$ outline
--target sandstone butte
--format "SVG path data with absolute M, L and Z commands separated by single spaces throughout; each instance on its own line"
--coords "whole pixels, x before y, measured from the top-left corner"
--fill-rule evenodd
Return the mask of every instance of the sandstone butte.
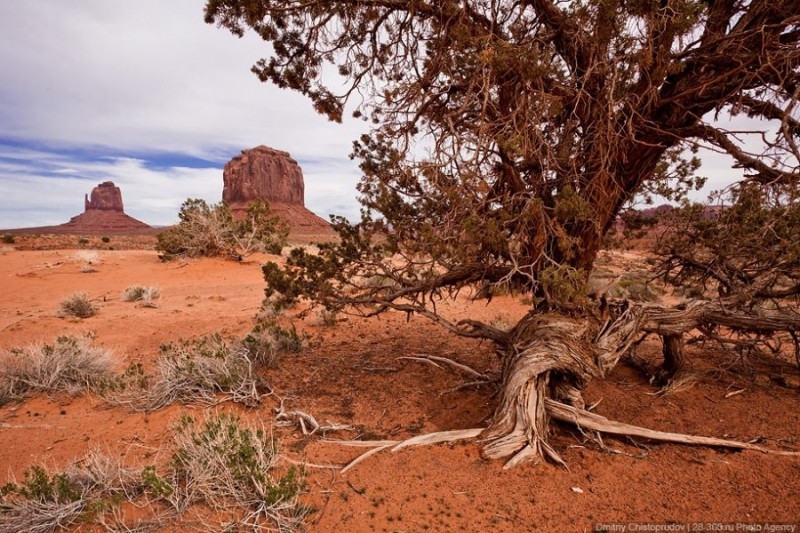
M 304 179 L 301 167 L 287 152 L 261 145 L 251 149 L 244 150 L 225 165 L 223 172 L 223 199 L 231 208 L 235 217 L 243 217 L 250 202 L 260 198 L 268 202 L 273 213 L 280 216 L 289 222 L 292 234 L 299 235 L 316 235 L 333 233 L 329 223 L 306 208 L 304 202 Z
M 151 233 L 155 230 L 150 226 L 124 213 L 121 190 L 112 181 L 106 181 L 93 188 L 90 195 L 85 195 L 84 202 L 84 212 L 71 218 L 67 223 L 55 226 L 26 228 L 15 230 L 8 230 L 14 232 L 37 233 L 76 234 L 138 234 Z

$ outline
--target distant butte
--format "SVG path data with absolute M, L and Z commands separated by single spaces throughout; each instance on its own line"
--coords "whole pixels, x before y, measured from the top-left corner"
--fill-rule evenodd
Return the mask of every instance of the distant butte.
M 8 231 L 23 233 L 89 234 L 136 234 L 149 233 L 153 231 L 152 227 L 124 213 L 121 190 L 112 181 L 107 181 L 100 184 L 84 197 L 84 205 L 85 209 L 83 213 L 73 217 L 66 223 L 56 226 L 25 228 Z
M 225 165 L 223 173 L 223 199 L 231 208 L 235 216 L 242 217 L 250 202 L 261 198 L 269 203 L 271 211 L 289 222 L 292 233 L 308 235 L 333 233 L 329 223 L 306 208 L 304 204 L 304 179 L 301 167 L 287 152 L 261 145 L 248 150 L 244 150 Z
M 64 233 L 116 233 L 120 234 L 141 232 L 151 230 L 150 226 L 124 213 L 121 191 L 112 181 L 106 181 L 94 188 L 89 195 L 85 196 L 85 212 L 72 218 L 68 222 L 55 228 L 61 228 Z

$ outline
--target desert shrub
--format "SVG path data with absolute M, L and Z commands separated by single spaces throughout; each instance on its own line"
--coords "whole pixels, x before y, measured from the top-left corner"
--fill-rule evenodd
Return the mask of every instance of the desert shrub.
M 122 467 L 118 461 L 96 452 L 92 452 L 64 472 L 53 472 L 42 466 L 33 466 L 25 470 L 22 482 L 13 480 L 5 485 L 0 492 L 0 532 L 11 532 L 24 531 L 32 533 L 46 533 L 93 521 L 126 499 L 134 499 L 143 493 L 146 487 L 136 470 Z
M 219 335 L 212 335 L 192 341 L 182 341 L 163 345 L 156 366 L 154 375 L 148 375 L 140 364 L 130 365 L 122 375 L 105 381 L 102 394 L 111 403 L 127 405 L 136 410 L 144 411 L 158 409 L 177 402 L 210 405 L 229 399 L 252 407 L 260 402 L 262 388 L 253 373 L 253 364 L 248 350 L 239 345 L 228 343 Z
M 140 302 L 142 306 L 155 307 L 156 305 L 154 301 L 160 298 L 160 289 L 156 287 L 134 285 L 134 286 L 127 287 L 122 296 L 122 300 L 128 302 Z
M 110 238 L 109 236 L 103 236 L 101 239 L 102 242 L 105 243 L 109 243 L 111 239 Z
M 111 356 L 107 350 L 91 346 L 87 338 L 63 336 L 57 338 L 53 344 L 37 344 L 26 347 L 0 352 L 0 404 L 23 398 L 30 393 L 41 392 L 51 393 L 60 392 L 76 394 L 83 390 L 90 389 L 107 379 L 111 371 Z
M 159 234 L 156 249 L 161 252 L 164 259 L 170 259 L 178 257 L 209 257 L 220 256 L 238 259 L 255 252 L 279 253 L 285 244 L 288 234 L 288 225 L 280 218 L 271 214 L 267 203 L 259 200 L 251 203 L 243 220 L 235 220 L 229 206 L 223 202 L 209 206 L 205 201 L 198 199 L 187 199 L 183 204 L 179 213 L 179 223 Z
M 4 234 L 2 238 L 2 242 L 5 244 L 13 244 L 15 243 L 15 239 L 13 235 L 11 234 Z
M 60 316 L 73 316 L 79 318 L 87 318 L 93 316 L 97 313 L 97 306 L 89 299 L 87 294 L 82 292 L 78 292 L 73 294 L 61 302 L 60 307 Z
M 187 498 L 183 505 L 203 502 L 215 511 L 241 508 L 245 510 L 244 517 L 225 525 L 229 530 L 275 528 L 281 531 L 292 530 L 300 527 L 309 509 L 299 503 L 299 496 L 306 490 L 303 468 L 291 467 L 280 476 L 275 473 L 279 453 L 274 440 L 264 429 L 243 426 L 238 417 L 228 414 L 219 414 L 198 425 L 191 417 L 184 417 L 176 427 L 174 435 L 175 449 L 171 463 L 171 485 Z
M 81 245 L 85 245 L 89 244 L 89 240 L 85 238 L 79 238 L 78 240 L 78 244 Z
M 200 425 L 186 415 L 175 425 L 169 460 L 162 475 L 153 463 L 138 467 L 124 467 L 118 459 L 93 451 L 63 471 L 53 471 L 43 466 L 26 468 L 22 482 L 13 478 L 0 489 L 0 532 L 15 532 L 45 533 L 87 524 L 96 524 L 105 530 L 138 531 L 147 526 L 161 530 L 171 522 L 179 526 L 181 516 L 193 506 L 199 513 L 192 512 L 193 531 L 200 519 L 203 530 L 252 531 L 274 530 L 288 531 L 300 528 L 310 510 L 299 503 L 299 497 L 306 489 L 304 470 L 300 466 L 278 471 L 276 467 L 279 457 L 276 444 L 263 428 L 248 427 L 233 415 L 222 414 L 208 419 Z M 115 511 L 126 500 L 157 515 L 137 524 L 124 524 L 124 514 Z M 212 524 L 202 518 L 208 511 L 228 517 L 226 523 Z
M 307 345 L 309 337 L 303 333 L 299 333 L 294 325 L 289 328 L 285 328 L 272 321 L 265 321 L 257 324 L 253 329 L 242 341 L 242 345 L 253 362 L 268 368 L 276 365 L 284 354 L 301 352 Z

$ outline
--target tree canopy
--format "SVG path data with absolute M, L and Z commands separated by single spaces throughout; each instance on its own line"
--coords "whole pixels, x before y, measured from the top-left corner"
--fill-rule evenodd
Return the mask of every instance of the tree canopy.
M 317 111 L 338 122 L 347 112 L 372 124 L 372 131 L 353 144 L 364 175 L 358 187 L 365 217 L 356 227 L 340 221 L 342 242 L 313 256 L 296 251 L 286 269 L 268 268 L 272 284 L 330 306 L 357 305 L 370 314 L 390 309 L 421 313 L 461 334 L 488 337 L 506 349 L 503 400 L 485 437 L 489 457 L 515 454 L 512 464 L 540 454 L 555 458 L 544 437 L 546 395 L 582 407 L 578 392 L 590 378 L 611 369 L 635 336 L 670 311 L 640 306 L 620 308 L 613 323 L 582 306 L 586 281 L 606 235 L 623 207 L 640 195 L 655 194 L 678 200 L 702 183 L 694 151 L 702 146 L 728 155 L 747 181 L 762 189 L 777 186 L 796 189 L 800 172 L 800 110 L 800 2 L 787 0 L 208 0 L 205 18 L 241 36 L 252 29 L 272 48 L 252 69 L 263 80 L 307 95 Z M 498 283 L 531 294 L 532 312 L 508 333 L 468 319 L 453 324 L 437 313 L 434 301 L 444 293 L 475 285 L 488 295 Z M 570 336 L 583 338 L 582 349 L 564 340 L 556 356 L 541 346 Z M 688 324 L 712 320 L 718 310 L 696 307 Z M 596 318 L 595 327 L 578 327 L 566 315 Z M 751 132 L 736 129 L 744 118 L 761 120 Z

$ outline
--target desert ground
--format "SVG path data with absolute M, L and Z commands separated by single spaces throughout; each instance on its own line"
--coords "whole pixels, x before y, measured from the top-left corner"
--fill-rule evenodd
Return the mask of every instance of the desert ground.
M 383 451 L 368 457 L 343 474 L 339 470 L 366 450 L 327 442 L 331 440 L 401 440 L 426 432 L 483 427 L 497 400 L 493 384 L 465 385 L 471 377 L 449 365 L 434 365 L 420 359 L 426 356 L 445 357 L 494 376 L 499 370 L 491 344 L 459 338 L 422 318 L 393 314 L 368 319 L 342 315 L 331 326 L 313 314 L 292 320 L 312 341 L 302 352 L 287 354 L 261 374 L 271 392 L 254 408 L 226 402 L 211 406 L 177 404 L 145 413 L 110 404 L 97 395 L 36 394 L 0 407 L 0 483 L 21 478 L 33 464 L 58 472 L 96 449 L 132 466 L 156 463 L 166 455 L 175 422 L 185 413 L 201 418 L 224 410 L 271 430 L 288 464 L 306 463 L 307 488 L 300 500 L 313 510 L 305 521 L 309 531 L 624 531 L 656 531 L 738 531 L 778 524 L 800 525 L 800 457 L 664 444 L 604 437 L 604 447 L 574 427 L 556 425 L 552 441 L 568 464 L 568 470 L 549 464 L 528 464 L 504 471 L 502 462 L 483 460 L 474 441 Z M 145 238 L 78 243 L 76 238 L 23 236 L 0 249 L 0 274 L 4 283 L 0 305 L 0 350 L 53 341 L 61 335 L 91 336 L 92 344 L 109 349 L 120 372 L 134 362 L 150 369 L 163 344 L 215 334 L 240 339 L 253 328 L 263 297 L 262 263 L 278 256 L 252 256 L 241 262 L 214 259 L 162 262 Z M 660 430 L 755 441 L 768 448 L 800 451 L 799 369 L 790 361 L 763 366 L 757 362 L 688 348 L 696 380 L 687 388 L 663 396 L 636 367 L 623 361 L 605 380 L 592 382 L 584 394 L 597 413 L 616 420 Z M 508 324 L 525 312 L 525 305 L 507 294 L 488 303 L 463 297 L 445 305 L 448 313 Z M 348 425 L 351 429 L 304 435 L 300 427 L 276 424 L 275 409 L 280 406 L 312 415 L 321 423 Z M 59 302 L 76 291 L 86 292 L 99 308 L 97 315 L 84 319 L 59 317 Z M 122 291 L 135 284 L 158 287 L 161 295 L 155 308 L 121 300 Z M 624 269 L 642 260 L 636 253 L 607 252 L 604 264 Z M 164 531 L 196 531 L 204 528 L 189 517 L 162 525 Z M 637 349 L 640 356 L 657 361 L 661 349 L 657 339 L 648 339 Z M 132 520 L 146 512 L 129 509 Z M 280 319 L 288 321 L 299 309 Z

